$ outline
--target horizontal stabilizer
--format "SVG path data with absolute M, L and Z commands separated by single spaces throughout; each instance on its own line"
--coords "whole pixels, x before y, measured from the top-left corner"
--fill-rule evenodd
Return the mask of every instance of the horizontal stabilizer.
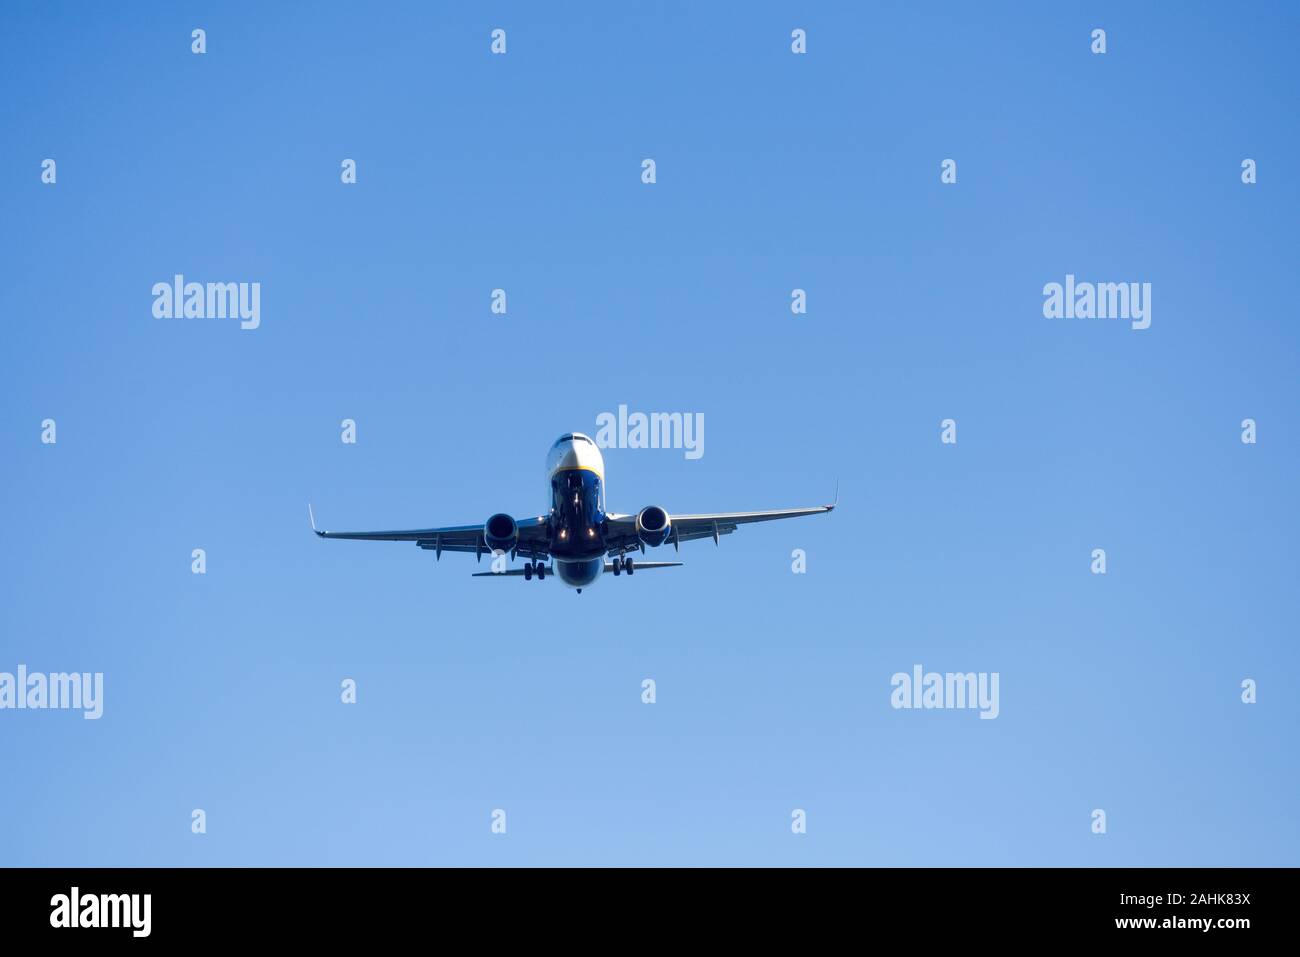
M 683 562 L 665 562 L 647 561 L 645 562 L 637 560 L 633 564 L 634 571 L 639 571 L 645 569 L 651 569 L 683 566 Z M 614 569 L 614 565 L 610 562 L 606 562 L 604 571 L 607 573 L 612 573 Z
M 679 567 L 685 563 L 679 562 L 635 561 L 633 567 L 635 571 L 660 568 Z M 525 575 L 525 570 L 521 568 L 513 568 L 497 572 L 485 572 L 473 573 L 472 577 L 520 577 Z M 613 572 L 614 564 L 606 561 L 604 570 L 607 574 Z M 555 574 L 553 566 L 548 566 L 545 573 L 548 577 Z

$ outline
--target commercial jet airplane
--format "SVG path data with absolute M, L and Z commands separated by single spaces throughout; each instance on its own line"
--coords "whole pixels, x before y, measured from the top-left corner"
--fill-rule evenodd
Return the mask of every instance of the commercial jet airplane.
M 739 525 L 830 512 L 836 504 L 765 511 L 708 513 L 670 516 L 662 507 L 650 505 L 634 515 L 605 512 L 604 459 L 595 443 L 585 434 L 575 432 L 562 435 L 551 447 L 547 459 L 551 504 L 549 515 L 517 520 L 505 513 L 494 514 L 483 524 L 409 530 L 362 532 L 338 532 L 318 530 L 309 504 L 312 529 L 321 538 L 385 541 L 412 541 L 440 558 L 443 551 L 498 555 L 523 556 L 528 560 L 522 568 L 478 573 L 473 577 L 522 577 L 527 580 L 555 575 L 579 593 L 605 572 L 633 574 L 637 570 L 681 566 L 681 562 L 635 561 L 626 553 L 672 542 L 675 552 L 682 542 L 711 537 L 717 545 L 721 536 L 734 532 Z

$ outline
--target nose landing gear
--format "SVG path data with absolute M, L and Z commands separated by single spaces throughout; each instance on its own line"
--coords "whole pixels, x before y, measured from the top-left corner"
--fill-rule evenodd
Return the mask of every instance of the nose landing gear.
M 530 561 L 525 563 L 523 570 L 525 580 L 531 580 L 534 574 L 539 581 L 544 579 L 546 575 L 546 565 L 542 562 L 535 563 Z

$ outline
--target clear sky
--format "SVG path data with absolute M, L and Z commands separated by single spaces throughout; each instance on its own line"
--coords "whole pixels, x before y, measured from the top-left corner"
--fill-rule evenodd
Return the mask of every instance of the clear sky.
M 0 670 L 103 672 L 105 713 L 0 710 L 0 864 L 404 864 L 1297 865 L 1300 861 L 1298 450 L 1296 7 L 1292 4 L 321 4 L 24 4 L 0 12 L 0 260 L 3 264 Z M 548 444 L 619 407 L 705 416 L 705 451 L 609 449 L 609 506 L 682 512 L 820 504 L 841 488 L 838 511 L 683 546 L 684 568 L 601 581 L 580 596 L 552 581 L 472 579 L 474 559 L 392 543 L 317 541 L 306 508 L 327 528 L 423 527 L 542 512 Z M 151 286 L 180 272 L 193 281 L 261 283 L 261 324 L 154 319 Z M 914 667 L 1000 675 L 1000 714 L 891 708 L 891 676 Z M 1152 324 L 1043 317 L 1043 285 L 1078 280 L 1152 283 Z M 490 53 L 492 29 L 506 29 L 507 54 Z M 489 311 L 494 288 L 507 290 L 507 314 Z M 206 575 L 191 574 L 192 549 L 206 549 Z M 807 54 L 790 52 L 793 29 L 807 30 Z M 807 314 L 791 314 L 794 288 L 807 290 Z M 957 183 L 940 183 L 942 160 L 957 161 Z M 489 832 L 495 808 L 507 811 L 507 834 Z M 340 702 L 343 679 L 357 681 L 357 704 Z

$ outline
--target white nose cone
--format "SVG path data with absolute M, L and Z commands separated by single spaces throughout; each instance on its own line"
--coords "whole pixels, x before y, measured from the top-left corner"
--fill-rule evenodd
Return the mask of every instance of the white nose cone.
M 575 432 L 562 435 L 552 446 L 547 457 L 547 472 L 549 477 L 557 471 L 567 469 L 580 469 L 595 472 L 599 477 L 604 478 L 604 469 L 603 456 L 593 440 L 584 434 Z

